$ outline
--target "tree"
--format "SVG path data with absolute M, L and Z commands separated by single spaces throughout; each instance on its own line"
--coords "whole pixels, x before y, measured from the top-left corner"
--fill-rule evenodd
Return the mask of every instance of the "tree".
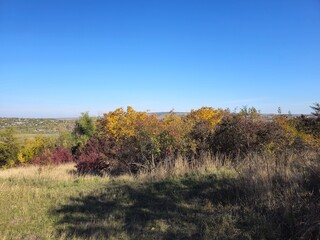
M 89 138 L 93 136 L 96 130 L 96 126 L 93 119 L 90 117 L 88 112 L 84 112 L 86 113 L 81 113 L 81 114 L 80 118 L 76 121 L 76 125 L 74 131 L 74 133 L 80 136 L 84 135 L 85 136 L 89 137 Z
M 259 118 L 260 114 L 260 111 L 258 110 L 254 107 L 248 108 L 248 106 L 246 105 L 244 106 L 240 109 L 239 116 L 244 117 L 246 119 L 250 119 L 254 120 Z
M 78 148 L 82 146 L 92 137 L 93 137 L 96 132 L 96 125 L 94 120 L 90 117 L 88 112 L 84 112 L 86 113 L 81 113 L 81 115 L 77 121 L 76 122 L 75 127 L 73 131 L 73 134 L 75 138 L 76 143 L 74 149 L 73 147 L 73 152 L 77 150 Z
M 320 118 L 320 103 L 314 103 L 313 106 L 309 106 L 315 111 L 311 113 L 313 114 L 313 115 L 319 118 Z
M 282 114 L 282 110 L 280 106 L 279 106 L 277 111 L 280 116 Z
M 0 132 L 0 167 L 7 166 L 13 166 L 16 162 L 19 150 L 18 144 L 14 136 L 13 131 L 12 129 L 7 129 L 7 130 Z

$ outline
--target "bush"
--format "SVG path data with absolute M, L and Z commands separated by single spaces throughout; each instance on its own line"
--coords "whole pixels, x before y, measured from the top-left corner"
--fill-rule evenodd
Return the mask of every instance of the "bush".
M 307 118 L 303 115 L 297 118 L 296 118 L 292 121 L 298 131 L 303 132 L 303 133 L 312 135 L 314 137 L 319 139 L 320 137 L 320 118 Z
M 186 159 L 192 164 L 200 160 L 205 156 L 219 153 L 234 157 L 238 156 L 245 157 L 248 153 L 266 151 L 273 154 L 283 152 L 289 149 L 299 151 L 307 149 L 311 146 L 316 146 L 315 137 L 309 133 L 301 132 L 286 115 L 279 115 L 271 122 L 265 121 L 255 108 L 243 108 L 239 114 L 231 114 L 227 111 L 205 107 L 198 110 L 194 110 L 186 116 L 178 116 L 172 113 L 161 120 L 154 115 L 150 115 L 146 112 L 138 112 L 128 106 L 127 111 L 120 108 L 106 114 L 98 120 L 97 131 L 85 146 L 77 148 L 77 158 L 80 165 L 87 166 L 82 168 L 81 172 L 101 172 L 94 167 L 92 171 L 88 168 L 96 163 L 99 169 L 101 165 L 104 171 L 109 167 L 109 173 L 114 169 L 118 170 L 114 172 L 125 172 L 136 173 L 140 171 L 152 171 L 162 164 L 171 164 L 179 157 Z M 101 162 L 109 163 L 105 166 Z
M 71 140 L 72 144 L 71 149 L 73 154 L 75 154 L 78 150 L 79 149 L 84 146 L 89 139 L 95 135 L 97 129 L 96 122 L 93 118 L 90 117 L 88 112 L 84 113 L 81 113 L 81 115 L 77 121 L 76 120 L 75 126 L 71 135 L 71 138 L 68 138 Z
M 109 172 L 110 168 L 108 167 L 110 167 L 109 163 L 105 161 L 97 155 L 91 154 L 87 156 L 87 157 L 85 160 L 83 159 L 76 164 L 77 173 L 80 175 L 88 175 L 86 174 L 102 176 Z
M 162 147 L 161 141 L 163 136 L 164 126 L 163 122 L 153 115 L 149 115 L 145 112 L 136 112 L 130 107 L 128 107 L 126 112 L 122 109 L 118 109 L 112 112 L 105 114 L 103 118 L 99 120 L 99 136 L 107 140 L 113 147 L 112 151 L 114 155 L 114 159 L 123 167 L 128 171 L 135 173 L 142 169 L 152 169 L 162 160 L 163 152 L 165 151 Z
M 51 157 L 49 163 L 52 164 L 61 164 L 66 163 L 73 162 L 73 156 L 71 152 L 67 149 L 62 147 L 59 147 L 57 148 L 51 152 Z
M 81 175 L 86 174 L 99 175 L 101 176 L 107 173 L 111 173 L 115 174 L 120 169 L 119 165 L 120 161 L 112 161 L 115 156 L 114 150 L 114 146 L 112 146 L 111 142 L 103 138 L 94 137 L 89 140 L 84 146 L 83 148 L 79 149 L 75 157 L 77 173 Z
M 31 160 L 31 163 L 39 165 L 56 165 L 71 162 L 73 161 L 73 156 L 71 152 L 67 149 L 62 147 L 58 147 L 54 149 L 47 149 L 40 155 L 36 157 Z
M 76 122 L 75 127 L 73 133 L 78 137 L 84 136 L 85 137 L 89 139 L 91 137 L 95 135 L 96 129 L 95 121 L 90 117 L 88 112 L 84 113 L 82 113 L 80 117 Z
M 8 167 L 12 166 L 16 163 L 17 157 L 19 150 L 19 146 L 14 136 L 12 128 L 7 130 L 3 131 L 0 132 L 0 167 Z
M 209 152 L 210 152 L 210 139 L 215 132 L 217 127 L 222 120 L 224 115 L 227 113 L 221 109 L 216 109 L 209 107 L 203 107 L 197 110 L 192 110 L 186 117 L 186 123 L 189 127 L 188 131 L 184 132 L 186 137 L 189 142 L 188 148 L 189 147 L 187 156 L 184 156 L 191 160 L 195 160 L 201 158 Z
M 54 139 L 48 137 L 44 137 L 39 135 L 40 136 L 37 136 L 33 139 L 26 139 L 21 147 L 20 147 L 17 159 L 18 159 L 19 163 L 27 163 L 36 158 L 40 156 L 50 149 L 54 148 L 55 142 L 54 144 Z
M 289 140 L 285 130 L 279 124 L 272 122 L 257 121 L 253 119 L 241 118 L 243 117 L 237 116 L 226 116 L 217 127 L 216 131 L 210 140 L 212 152 L 226 154 L 234 157 L 237 156 L 244 156 L 251 152 L 267 151 L 272 152 L 276 152 L 282 150 L 288 146 Z
M 319 125 L 320 123 L 318 119 L 307 119 L 303 116 L 298 118 L 288 119 L 288 117 L 284 115 L 280 115 L 274 119 L 274 122 L 280 125 L 284 129 L 289 140 L 289 146 L 293 149 L 299 151 L 306 149 L 319 148 L 320 144 Z
M 253 136 L 252 135 L 252 122 L 243 121 L 242 119 L 233 116 L 229 116 L 224 118 L 220 124 L 217 127 L 215 134 L 211 136 L 210 143 L 211 149 L 213 153 L 220 153 L 235 156 L 241 153 L 247 153 L 250 147 L 252 147 Z

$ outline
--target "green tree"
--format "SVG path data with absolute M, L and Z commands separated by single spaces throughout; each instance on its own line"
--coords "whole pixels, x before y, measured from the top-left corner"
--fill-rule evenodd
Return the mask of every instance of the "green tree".
M 313 115 L 319 118 L 320 118 L 320 103 L 314 103 L 313 106 L 309 106 L 315 111 L 311 113 L 313 114 Z
M 13 166 L 17 160 L 17 158 L 19 150 L 18 144 L 15 137 L 14 138 L 14 133 L 12 129 L 7 129 L 7 130 L 0 132 L 0 167 L 4 167 Z
M 93 118 L 89 116 L 89 113 L 87 112 L 83 113 L 81 113 L 81 115 L 79 118 L 76 122 L 75 127 L 73 131 L 73 134 L 75 138 L 76 144 L 75 149 L 79 148 L 80 147 L 88 141 L 96 132 L 96 124 Z
M 248 106 L 244 106 L 240 109 L 239 116 L 245 117 L 243 118 L 247 119 L 251 119 L 254 120 L 259 118 L 260 114 L 260 111 L 259 111 L 254 107 L 249 108 Z

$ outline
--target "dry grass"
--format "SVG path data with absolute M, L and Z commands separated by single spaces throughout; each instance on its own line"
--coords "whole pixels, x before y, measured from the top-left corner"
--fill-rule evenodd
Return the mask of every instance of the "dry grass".
M 20 167 L 0 171 L 0 226 L 0 239 L 56 239 L 55 227 L 54 223 L 55 219 L 48 216 L 50 209 L 58 206 L 69 201 L 72 196 L 77 196 L 88 193 L 94 188 L 98 188 L 102 184 L 104 184 L 109 181 L 108 178 L 88 177 L 79 177 L 73 174 L 74 165 L 70 164 L 65 165 L 40 167 L 36 166 Z
M 315 153 L 287 154 L 280 156 L 261 154 L 250 154 L 244 159 L 230 159 L 222 156 L 208 157 L 204 158 L 196 164 L 191 164 L 181 159 L 177 160 L 174 165 L 163 165 L 151 172 L 133 176 L 125 175 L 114 178 L 89 176 L 81 177 L 73 173 L 74 168 L 72 164 L 42 167 L 33 166 L 16 168 L 0 171 L 0 231 L 2 239 L 319 239 L 320 233 L 320 157 Z
M 63 181 L 65 181 L 70 180 L 75 178 L 75 175 L 71 174 L 74 172 L 74 166 L 73 162 L 68 164 L 61 165 L 55 166 L 32 166 L 32 165 L 13 168 L 12 168 L 5 170 L 0 170 L 0 178 L 4 180 L 13 179 L 22 179 L 26 178 L 33 179 L 40 179 L 44 178 L 52 180 Z

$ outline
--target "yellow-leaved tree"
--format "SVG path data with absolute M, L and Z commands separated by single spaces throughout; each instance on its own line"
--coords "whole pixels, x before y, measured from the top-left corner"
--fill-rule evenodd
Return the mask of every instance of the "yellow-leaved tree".
M 104 138 L 109 140 L 116 147 L 113 150 L 118 159 L 128 166 L 133 172 L 135 167 L 133 166 L 142 166 L 147 168 L 154 167 L 157 161 L 160 161 L 161 149 L 160 136 L 163 130 L 163 122 L 154 115 L 150 115 L 146 112 L 141 112 L 135 111 L 132 107 L 128 106 L 126 111 L 120 108 L 106 114 L 98 121 L 99 134 Z
M 213 127 L 220 123 L 225 113 L 222 109 L 215 109 L 211 107 L 203 107 L 197 110 L 192 110 L 190 114 L 189 113 L 188 118 L 191 123 L 192 124 L 196 124 L 202 122 L 202 123 L 206 123 L 208 126 Z
M 104 137 L 113 139 L 117 140 L 129 138 L 136 135 L 137 127 L 140 123 L 145 121 L 148 116 L 146 112 L 139 112 L 135 111 L 132 107 L 128 106 L 126 111 L 123 110 L 123 108 L 119 108 L 114 111 L 105 114 L 99 121 L 99 128 Z
M 197 110 L 192 110 L 186 117 L 187 124 L 191 129 L 190 133 L 188 133 L 189 139 L 189 151 L 190 149 L 189 157 L 194 158 L 199 158 L 204 154 L 210 152 L 210 141 L 216 129 L 216 126 L 221 122 L 223 118 L 226 113 L 221 109 L 215 109 L 211 107 L 203 107 Z

